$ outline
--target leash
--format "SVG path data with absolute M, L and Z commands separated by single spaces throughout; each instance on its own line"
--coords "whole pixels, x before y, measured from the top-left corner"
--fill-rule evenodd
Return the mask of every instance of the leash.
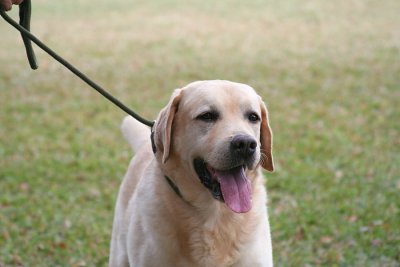
M 33 49 L 31 44 L 31 40 L 33 42 L 53 58 L 64 66 L 95 90 L 118 107 L 133 117 L 140 122 L 152 128 L 155 122 L 154 121 L 150 121 L 142 117 L 133 111 L 113 96 L 100 86 L 94 82 L 79 70 L 48 47 L 30 32 L 31 6 L 31 0 L 24 0 L 19 6 L 19 14 L 20 20 L 19 24 L 7 15 L 5 11 L 0 7 L 0 14 L 6 22 L 7 22 L 15 28 L 21 33 L 29 63 L 32 69 L 37 69 L 38 67 Z M 152 130 L 152 136 L 153 134 L 153 128 Z
M 24 0 L 19 6 L 19 14 L 20 20 L 19 24 L 7 15 L 5 11 L 0 7 L 0 14 L 6 22 L 7 22 L 20 32 L 23 40 L 30 67 L 34 70 L 38 68 L 36 57 L 31 42 L 32 41 L 48 54 L 82 80 L 118 107 L 133 117 L 140 122 L 152 128 L 150 137 L 152 146 L 153 153 L 156 154 L 156 148 L 154 140 L 154 131 L 153 127 L 156 121 L 150 121 L 145 119 L 130 109 L 100 86 L 94 82 L 84 74 L 71 64 L 56 53 L 42 42 L 30 32 L 31 6 L 31 0 Z M 185 200 L 176 184 L 168 177 L 164 176 L 168 184 L 179 198 L 181 198 L 186 204 L 192 205 Z

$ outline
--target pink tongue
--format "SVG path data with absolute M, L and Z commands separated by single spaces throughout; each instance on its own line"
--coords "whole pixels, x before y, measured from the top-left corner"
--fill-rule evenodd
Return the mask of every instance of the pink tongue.
M 239 167 L 234 169 L 226 171 L 220 171 L 214 170 L 214 175 L 217 176 L 218 181 L 220 184 L 221 189 L 224 200 L 228 207 L 233 211 L 237 213 L 243 213 L 248 212 L 251 208 L 251 187 L 250 183 L 245 174 L 244 167 Z

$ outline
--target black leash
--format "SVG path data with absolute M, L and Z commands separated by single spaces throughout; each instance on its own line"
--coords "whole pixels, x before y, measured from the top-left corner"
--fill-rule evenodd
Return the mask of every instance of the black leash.
M 25 0 L 19 7 L 20 25 L 7 15 L 5 11 L 0 8 L 0 15 L 10 24 L 20 32 L 25 46 L 29 63 L 32 69 L 37 69 L 38 67 L 33 49 L 30 41 L 32 41 L 56 60 L 63 65 L 89 85 L 105 97 L 110 101 L 140 122 L 152 128 L 150 137 L 154 154 L 156 153 L 156 148 L 154 140 L 154 131 L 153 127 L 155 123 L 154 121 L 149 121 L 143 118 L 127 107 L 101 87 L 94 82 L 72 65 L 48 47 L 32 34 L 30 32 L 31 4 L 31 0 Z M 164 176 L 169 185 L 179 198 L 181 198 L 186 204 L 192 205 L 185 200 L 176 184 L 168 177 Z
M 30 31 L 31 8 L 31 2 L 30 0 L 22 2 L 19 6 L 19 9 L 20 25 L 26 29 L 28 31 Z M 29 39 L 26 35 L 21 33 L 22 38 L 25 46 L 28 59 L 30 65 L 33 70 L 37 69 L 38 67 L 36 59 L 32 45 Z
M 21 33 L 29 63 L 32 69 L 37 69 L 38 67 L 33 49 L 30 41 L 32 41 L 52 57 L 67 68 L 73 73 L 102 95 L 121 109 L 142 123 L 152 128 L 150 137 L 154 154 L 156 153 L 156 148 L 154 140 L 154 131 L 153 127 L 156 121 L 148 121 L 127 107 L 121 102 L 110 94 L 105 90 L 90 79 L 80 71 L 48 47 L 32 34 L 30 32 L 31 4 L 31 0 L 25 0 L 19 7 L 20 25 L 7 15 L 5 11 L 0 8 L 0 14 L 4 19 Z M 185 200 L 176 184 L 168 177 L 164 176 L 169 185 L 179 198 L 181 198 L 186 204 L 192 205 Z
M 32 34 L 30 32 L 31 4 L 31 0 L 25 0 L 19 7 L 20 24 L 19 24 L 9 17 L 4 10 L 0 7 L 0 14 L 3 18 L 5 20 L 20 32 L 23 40 L 30 65 L 33 70 L 38 68 L 36 61 L 35 55 L 31 44 L 31 40 L 33 42 L 52 57 L 64 66 L 98 92 L 125 112 L 133 117 L 140 122 L 150 127 L 153 127 L 155 121 L 150 121 L 145 119 L 130 109 L 100 86 L 94 82 L 90 79 L 84 74 L 56 53 L 37 38 Z

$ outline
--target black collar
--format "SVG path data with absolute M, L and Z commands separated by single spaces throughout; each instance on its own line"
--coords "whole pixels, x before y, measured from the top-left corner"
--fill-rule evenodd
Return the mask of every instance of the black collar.
M 156 150 L 157 151 L 154 139 L 154 124 L 151 128 L 151 135 L 150 135 L 152 150 L 155 155 L 156 154 Z
M 180 198 L 186 202 L 183 198 L 183 197 L 179 189 L 175 183 L 168 177 L 164 175 L 165 178 L 169 185 L 173 190 Z M 156 154 L 156 148 L 154 140 L 154 127 L 152 127 L 151 130 L 151 134 L 150 136 L 152 148 L 154 154 Z
M 168 177 L 164 175 L 165 178 L 168 183 L 175 193 L 183 200 L 184 200 L 182 195 L 179 189 L 175 183 Z
M 167 182 L 171 188 L 182 201 L 189 205 L 189 206 L 194 207 L 192 204 L 185 199 L 184 198 L 181 193 L 181 192 L 175 183 L 168 177 L 164 175 L 164 177 Z
M 179 198 L 180 198 L 186 203 L 190 205 L 192 205 L 184 199 L 178 187 L 177 186 L 168 176 L 164 175 L 164 177 L 169 185 Z M 151 134 L 150 136 L 153 153 L 156 154 L 156 148 L 154 140 L 154 125 L 151 129 Z

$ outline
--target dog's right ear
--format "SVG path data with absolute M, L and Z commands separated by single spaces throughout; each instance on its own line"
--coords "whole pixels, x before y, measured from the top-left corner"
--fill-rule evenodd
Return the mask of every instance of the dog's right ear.
M 161 152 L 162 158 L 162 162 L 165 163 L 169 157 L 172 140 L 172 130 L 174 118 L 178 110 L 179 104 L 182 97 L 182 89 L 176 89 L 173 93 L 166 107 L 161 110 L 156 121 L 154 128 L 154 139 L 156 151 L 156 155 Z

